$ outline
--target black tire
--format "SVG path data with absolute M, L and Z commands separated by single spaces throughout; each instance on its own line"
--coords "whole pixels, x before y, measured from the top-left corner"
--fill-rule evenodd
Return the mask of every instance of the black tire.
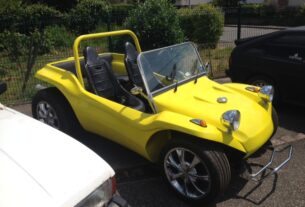
M 280 98 L 280 92 L 277 85 L 276 86 L 276 82 L 270 78 L 266 76 L 260 75 L 256 75 L 258 76 L 254 76 L 248 79 L 247 83 L 251 85 L 257 86 L 261 87 L 265 85 L 272 85 L 274 88 L 274 95 L 273 104 L 278 105 Z
M 231 171 L 230 164 L 226 155 L 221 148 L 217 147 L 212 144 L 205 144 L 179 139 L 171 142 L 166 146 L 162 152 L 161 157 L 162 171 L 166 180 L 169 185 L 176 193 L 180 197 L 187 202 L 191 203 L 193 205 L 206 205 L 212 202 L 222 193 L 226 190 L 231 180 Z M 185 161 L 185 166 L 189 166 L 189 169 L 185 171 L 187 174 L 171 181 L 169 177 L 173 177 L 179 174 L 178 167 L 173 167 L 169 158 L 171 155 L 172 159 L 179 162 L 177 150 L 181 150 L 184 149 Z M 194 161 L 195 157 L 191 160 L 194 155 L 201 161 L 192 168 L 190 163 Z M 188 184 L 186 190 L 179 188 L 180 183 L 182 186 L 185 181 Z M 189 176 L 196 173 L 196 175 L 201 175 L 201 179 L 193 175 Z M 196 185 L 201 191 L 197 190 L 194 186 Z M 206 179 L 202 177 L 206 175 Z M 183 168 L 181 163 L 180 168 Z M 193 193 L 193 196 L 189 193 Z M 201 193 L 205 191 L 205 194 Z
M 59 90 L 53 87 L 49 88 L 38 91 L 32 100 L 32 114 L 34 118 L 39 120 L 59 130 L 72 136 L 76 136 L 81 128 L 79 123 L 70 105 L 67 100 Z M 48 111 L 47 119 L 43 119 L 39 112 L 40 108 L 44 106 L 49 106 Z M 50 120 L 50 116 L 58 118 L 54 121 L 51 118 L 51 121 L 44 121 L 46 120 Z
M 278 115 L 277 112 L 273 106 L 272 111 L 272 119 L 274 127 L 274 130 L 271 136 L 272 137 L 273 137 L 277 130 L 279 125 Z

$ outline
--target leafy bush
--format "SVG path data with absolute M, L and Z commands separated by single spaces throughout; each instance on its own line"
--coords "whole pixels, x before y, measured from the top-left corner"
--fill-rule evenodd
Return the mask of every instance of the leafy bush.
M 0 0 L 0 14 L 1 14 L 6 11 L 9 10 L 11 10 L 15 8 L 19 8 L 21 6 L 22 2 L 21 0 Z
M 35 4 L 39 3 L 41 4 L 45 4 L 51 7 L 53 7 L 61 11 L 68 11 L 72 8 L 77 4 L 78 0 L 25 0 L 30 4 Z
M 70 32 L 68 32 L 66 28 L 63 26 L 53 25 L 55 26 L 51 26 L 47 27 L 45 31 L 46 37 L 48 40 L 52 48 L 52 49 L 61 48 L 72 48 L 73 43 L 75 38 L 75 35 Z
M 139 38 L 141 45 L 144 50 L 149 49 L 156 48 L 169 45 L 183 41 L 183 33 L 180 27 L 178 17 L 176 13 L 176 10 L 171 3 L 168 2 L 168 0 L 148 0 L 131 11 L 129 16 L 124 23 L 125 27 L 135 32 Z
M 304 6 L 302 7 L 286 7 L 280 10 L 278 10 L 275 6 L 271 5 L 259 4 L 242 4 L 241 9 L 241 18 L 242 24 L 249 25 L 266 25 L 289 26 L 297 26 L 305 24 L 305 20 L 304 16 L 305 14 L 303 11 Z M 230 12 L 230 9 L 224 8 L 226 17 L 225 18 L 226 24 L 237 24 L 237 7 L 234 12 Z
M 5 30 L 13 31 L 17 31 L 23 33 L 28 34 L 36 29 L 43 30 L 47 26 L 52 24 L 57 23 L 62 16 L 62 14 L 58 11 L 45 5 L 37 4 L 27 6 L 23 7 L 20 5 L 15 7 L 11 7 L 6 10 L 2 11 L 1 18 L 0 22 L 1 26 L 0 32 L 3 32 Z
M 239 1 L 241 0 L 212 0 L 212 4 L 215 6 L 224 7 L 228 7 L 237 6 Z
M 4 12 L 0 15 L 5 17 L 7 21 L 6 24 L 1 25 L 0 38 L 1 38 L 0 51 L 5 52 L 8 56 L 12 62 L 16 63 L 16 69 L 21 71 L 25 69 L 23 80 L 22 92 L 26 90 L 26 85 L 29 79 L 34 65 L 39 54 L 40 55 L 49 52 L 51 48 L 51 41 L 47 37 L 45 30 L 47 26 L 57 23 L 55 20 L 61 17 L 60 12 L 56 10 L 40 4 L 32 5 L 23 8 L 20 6 L 3 11 Z M 26 62 L 26 66 L 21 64 Z
M 19 31 L 23 33 L 28 34 L 32 32 L 36 29 L 40 30 L 40 31 L 44 30 L 47 26 L 54 24 L 57 24 L 62 16 L 62 14 L 58 11 L 57 10 L 42 4 L 32 4 L 34 5 L 27 6 L 20 14 L 22 21 L 20 24 Z
M 193 13 L 193 9 L 187 8 L 182 8 L 178 10 L 179 22 L 182 29 L 186 38 L 189 40 L 193 41 L 192 35 L 193 37 L 193 32 L 195 29 L 195 28 L 192 22 L 193 22 L 194 15 Z
M 70 29 L 74 31 L 78 34 L 84 34 L 93 31 L 100 22 L 106 22 L 108 21 L 109 11 L 110 7 L 106 0 L 80 0 L 80 2 L 70 11 L 68 19 Z
M 182 28 L 185 33 L 187 38 L 190 40 L 208 47 L 215 47 L 222 33 L 224 25 L 224 17 L 222 12 L 217 8 L 209 4 L 203 4 L 199 5 L 192 9 L 188 8 L 179 10 L 180 23 Z

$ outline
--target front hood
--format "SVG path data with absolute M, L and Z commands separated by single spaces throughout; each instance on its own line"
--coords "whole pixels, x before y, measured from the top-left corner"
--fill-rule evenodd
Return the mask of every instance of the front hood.
M 237 133 L 239 133 L 240 137 L 249 137 L 254 136 L 266 126 L 266 116 L 268 116 L 267 122 L 273 121 L 271 119 L 269 105 L 264 108 L 264 107 L 249 97 L 230 88 L 224 85 L 222 85 L 210 80 L 206 77 L 201 77 L 196 84 L 192 81 L 177 87 L 177 91 L 171 90 L 159 95 L 153 98 L 159 111 L 167 110 L 181 114 L 187 115 L 188 117 L 202 119 L 206 121 L 208 125 L 211 124 L 220 129 L 225 130 L 225 129 L 221 122 L 221 118 L 223 113 L 229 110 L 239 110 L 241 114 L 240 125 Z M 220 103 L 216 100 L 221 97 L 225 97 L 228 101 L 225 103 Z
M 1 194 L 0 206 L 17 206 L 21 202 L 25 206 L 73 206 L 90 193 L 97 187 L 110 177 L 114 175 L 112 168 L 102 159 L 92 151 L 82 144 L 65 134 L 31 118 L 20 113 L 0 105 L 0 164 L 1 168 L 0 177 L 0 196 Z M 48 203 L 40 203 L 42 197 L 46 197 L 50 201 L 44 200 Z M 4 180 L 10 180 L 4 184 Z

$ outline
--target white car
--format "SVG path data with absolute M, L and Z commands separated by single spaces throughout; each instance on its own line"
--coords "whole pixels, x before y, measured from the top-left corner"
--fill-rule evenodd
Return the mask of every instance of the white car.
M 11 109 L 0 104 L 0 206 L 3 207 L 50 207 L 75 206 L 82 207 L 127 206 L 127 202 L 119 196 L 116 191 L 116 186 L 113 169 L 101 158 L 91 150 L 82 144 L 65 134 L 49 126 Z M 6 85 L 0 82 L 0 94 L 6 90 Z

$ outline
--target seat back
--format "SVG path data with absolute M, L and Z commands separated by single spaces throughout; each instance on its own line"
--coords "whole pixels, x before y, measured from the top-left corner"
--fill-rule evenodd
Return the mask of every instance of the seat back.
M 99 57 L 95 49 L 91 47 L 86 47 L 84 52 L 85 64 L 85 68 L 86 74 L 88 78 L 88 81 L 92 88 L 94 93 L 105 98 L 116 101 L 118 92 L 118 84 L 111 70 L 109 63 L 105 60 Z
M 137 61 L 138 53 L 134 46 L 134 45 L 129 42 L 126 42 L 125 45 L 125 60 L 124 58 L 125 67 L 127 71 L 127 73 L 131 82 L 135 85 L 142 87 L 144 86 L 141 74 L 137 64 Z
M 95 49 L 90 47 L 86 47 L 84 52 L 85 64 L 85 70 L 88 77 L 89 84 L 90 84 L 95 94 L 133 108 L 140 111 L 145 111 L 145 106 L 143 102 L 138 98 L 133 96 L 121 86 L 112 71 L 110 64 L 105 60 L 99 57 Z

